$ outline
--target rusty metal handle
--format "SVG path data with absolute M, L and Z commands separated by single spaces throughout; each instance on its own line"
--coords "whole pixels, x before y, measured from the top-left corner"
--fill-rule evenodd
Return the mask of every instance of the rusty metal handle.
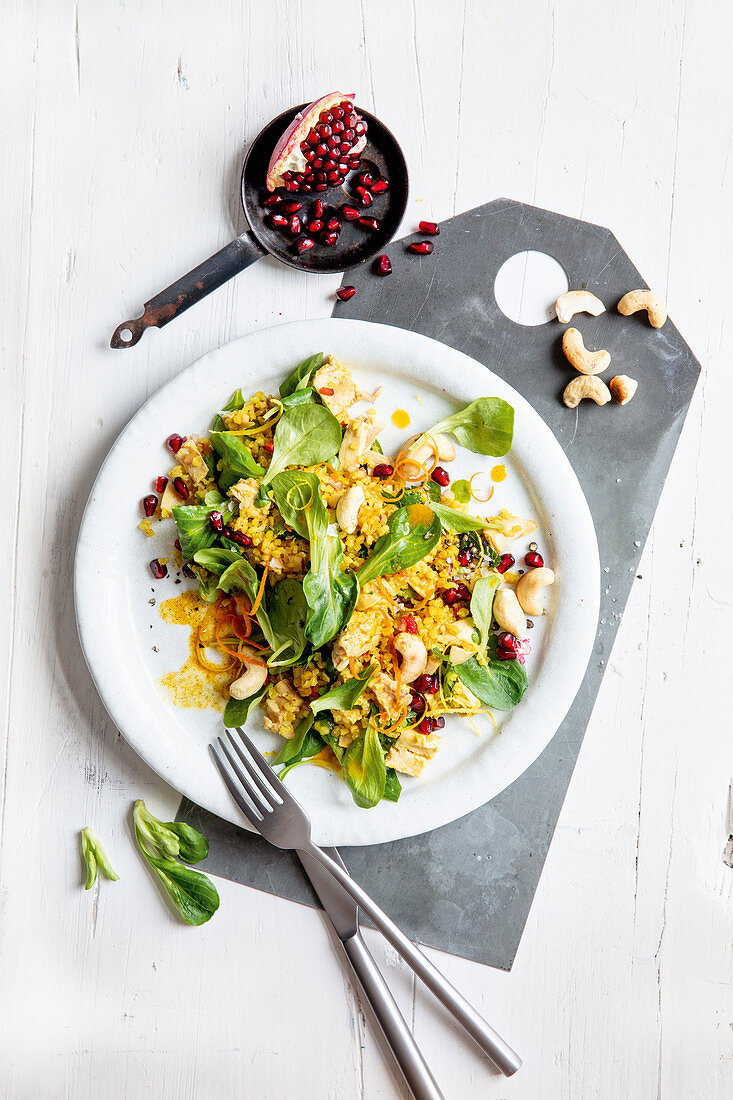
M 145 303 L 143 316 L 121 323 L 112 336 L 109 346 L 115 349 L 126 349 L 135 345 L 149 326 L 162 327 L 267 253 L 250 233 L 246 232 Z

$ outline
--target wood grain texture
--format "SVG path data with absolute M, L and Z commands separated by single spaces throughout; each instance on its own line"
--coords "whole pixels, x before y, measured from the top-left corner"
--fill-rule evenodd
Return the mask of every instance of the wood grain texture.
M 178 798 L 128 750 L 104 712 L 79 653 L 71 597 L 72 552 L 84 502 L 106 449 L 141 402 L 192 358 L 230 338 L 282 321 L 330 314 L 337 278 L 310 279 L 265 260 L 128 353 L 106 348 L 111 330 L 158 290 L 243 229 L 236 190 L 243 145 L 272 114 L 334 86 L 352 90 L 396 132 L 411 168 L 411 198 L 404 229 L 506 195 L 610 226 L 651 283 L 666 296 L 675 321 L 703 362 L 703 374 L 644 555 L 512 974 L 441 956 L 438 964 L 523 1053 L 527 1064 L 509 1083 L 495 1077 L 379 938 L 366 934 L 447 1096 L 558 1100 L 725 1097 L 733 1093 L 733 876 L 721 863 L 728 781 L 733 770 L 728 672 L 733 585 L 724 564 L 733 529 L 728 477 L 730 374 L 729 259 L 733 250 L 730 61 L 733 9 L 721 0 L 607 4 L 342 0 L 339 18 L 324 0 L 220 3 L 65 0 L 33 5 L 11 0 L 2 7 L 4 64 L 1 287 L 3 491 L 1 685 L 0 997 L 3 1097 L 236 1097 L 373 1098 L 403 1096 L 317 914 L 223 881 L 221 912 L 203 929 L 182 928 L 170 915 L 130 841 L 131 799 L 143 796 L 158 813 L 173 812 Z M 75 832 L 88 823 L 106 840 L 121 881 L 83 892 Z

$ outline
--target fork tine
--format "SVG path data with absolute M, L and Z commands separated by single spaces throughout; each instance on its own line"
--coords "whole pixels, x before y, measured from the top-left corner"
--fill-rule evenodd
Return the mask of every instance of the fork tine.
M 251 762 L 255 764 L 277 796 L 285 804 L 298 804 L 283 782 L 279 779 L 274 770 L 261 754 L 242 727 L 236 727 L 236 731 L 247 749 L 251 758 Z
M 242 747 L 236 740 L 230 730 L 227 730 L 228 737 L 237 755 L 244 766 L 251 781 L 256 783 L 268 805 L 268 808 L 275 808 L 279 805 L 276 794 L 274 792 L 272 786 L 263 779 L 259 771 L 254 765 L 251 759 L 244 751 Z
M 224 764 L 218 754 L 214 745 L 210 743 L 209 750 L 214 762 L 227 788 L 243 814 L 254 828 L 259 832 L 260 826 L 262 822 L 262 818 L 258 817 L 244 798 L 234 782 Z
M 239 780 L 247 796 L 258 813 L 265 816 L 273 809 L 272 804 L 260 794 L 258 788 L 254 785 L 250 776 L 241 769 L 237 761 L 230 751 L 226 743 L 219 737 L 217 739 L 232 769 Z

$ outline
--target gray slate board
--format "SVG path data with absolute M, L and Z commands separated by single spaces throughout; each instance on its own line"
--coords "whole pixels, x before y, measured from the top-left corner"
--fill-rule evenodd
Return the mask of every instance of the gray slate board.
M 344 281 L 356 285 L 357 295 L 334 310 L 334 315 L 381 322 L 423 333 L 470 355 L 507 380 L 535 407 L 562 444 L 582 485 L 594 519 L 603 567 L 600 622 L 595 647 L 581 690 L 560 729 L 538 760 L 511 786 L 479 810 L 432 833 L 384 845 L 340 850 L 350 871 L 414 940 L 503 969 L 511 968 L 600 683 L 700 369 L 699 364 L 670 320 L 660 331 L 650 328 L 645 312 L 623 319 L 614 308 L 625 291 L 647 286 L 610 230 L 501 198 L 443 222 L 432 256 L 418 258 L 404 250 L 412 236 L 390 246 L 393 275 L 379 279 L 365 268 L 348 272 Z M 587 347 L 610 349 L 615 370 L 641 382 L 630 405 L 599 408 L 589 402 L 570 412 L 559 399 L 572 373 L 560 350 L 563 327 L 554 322 L 534 327 L 518 326 L 503 314 L 493 298 L 494 279 L 503 262 L 516 253 L 532 249 L 550 254 L 564 267 L 572 290 L 587 286 L 603 300 L 608 310 L 598 318 L 578 314 L 571 323 L 581 330 Z M 185 802 L 178 813 L 204 831 L 212 844 L 207 869 L 236 881 L 310 905 L 318 904 L 295 858 Z

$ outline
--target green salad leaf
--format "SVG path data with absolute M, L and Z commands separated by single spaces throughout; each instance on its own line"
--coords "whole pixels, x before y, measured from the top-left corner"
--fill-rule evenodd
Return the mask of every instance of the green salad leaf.
M 285 409 L 274 431 L 274 449 L 271 462 L 262 480 L 263 485 L 271 483 L 274 477 L 289 466 L 310 466 L 327 461 L 336 455 L 341 445 L 342 433 L 340 423 L 324 405 L 305 403 Z
M 309 611 L 302 582 L 293 577 L 284 577 L 271 591 L 267 605 L 267 613 L 272 630 L 278 642 L 277 648 L 288 642 L 290 652 L 285 648 L 286 657 L 268 661 L 269 667 L 290 667 L 300 660 L 306 647 L 306 624 Z
M 487 527 L 486 520 L 469 515 L 450 507 L 439 503 L 431 502 L 430 507 L 438 518 L 443 528 L 453 530 L 459 533 L 481 530 Z
M 295 729 L 294 736 L 286 741 L 278 754 L 272 762 L 273 766 L 283 764 L 284 766 L 277 776 L 281 779 L 293 768 L 307 761 L 318 754 L 324 747 L 325 743 L 322 737 L 314 728 L 314 715 L 306 715 L 298 724 Z
M 402 791 L 401 784 L 394 768 L 387 766 L 386 773 L 386 778 L 384 796 L 385 800 L 396 802 L 398 801 Z
M 375 726 L 370 722 L 365 732 L 348 746 L 342 758 L 342 769 L 344 778 L 351 792 L 355 803 L 361 808 L 371 808 L 377 805 L 385 795 L 386 773 L 385 754 L 380 742 Z
M 480 635 L 481 653 L 485 652 L 488 642 L 491 628 L 493 604 L 497 582 L 490 577 L 479 577 L 475 584 L 470 603 L 470 614 Z
M 229 728 L 244 726 L 251 710 L 263 698 L 267 691 L 266 685 L 253 695 L 243 700 L 239 700 L 232 698 L 229 699 L 226 705 L 223 716 L 223 724 Z
M 494 397 L 483 397 L 477 399 L 464 408 L 434 425 L 428 433 L 433 436 L 439 433 L 452 434 L 460 444 L 472 451 L 496 457 L 506 455 L 511 447 L 513 434 L 514 412 L 512 406 L 502 399 Z
M 142 854 L 158 878 L 173 904 L 185 922 L 191 925 L 200 925 L 208 921 L 219 906 L 219 896 L 212 882 L 204 875 L 178 862 L 179 858 L 191 862 L 198 862 L 208 854 L 208 844 L 205 838 L 196 830 L 184 823 L 162 822 L 149 812 L 142 800 L 137 800 L 133 810 L 133 822 L 136 839 Z
M 309 704 L 313 715 L 322 711 L 343 710 L 351 710 L 363 693 L 376 669 L 376 664 L 372 664 L 366 671 L 363 678 L 350 678 L 343 683 L 331 689 Z
M 106 878 L 112 881 L 117 881 L 119 877 L 112 867 L 102 843 L 90 827 L 86 827 L 81 830 L 80 837 L 81 851 L 87 874 L 85 885 L 86 890 L 91 889 L 97 878 L 98 868 Z
M 466 660 L 452 667 L 453 672 L 469 690 L 487 706 L 499 710 L 508 710 L 520 702 L 528 685 L 526 669 L 517 660 L 505 661 L 489 659 L 486 666 L 472 656 Z
M 427 556 L 434 548 L 440 539 L 441 523 L 437 515 L 433 515 L 433 520 L 429 525 L 420 521 L 412 523 L 410 507 L 396 508 L 388 523 L 388 531 L 377 540 L 371 554 L 357 574 L 359 586 L 363 588 L 368 583 L 381 575 L 390 574 L 409 568 Z
M 194 558 L 198 552 L 212 546 L 217 537 L 209 522 L 210 513 L 218 509 L 202 505 L 181 505 L 173 507 L 172 512 L 176 525 L 183 558 Z
M 318 399 L 315 391 L 311 388 L 305 388 L 307 389 L 297 390 L 291 394 L 281 399 L 281 403 L 284 408 L 288 408 L 297 405 L 312 403 L 318 403 Z
M 309 533 L 306 519 L 306 515 L 315 498 L 315 494 L 320 488 L 317 476 L 306 471 L 284 471 L 274 476 L 271 485 L 276 505 L 286 524 L 303 538 L 308 539 Z
M 323 353 L 317 353 L 307 358 L 296 367 L 279 387 L 280 398 L 286 398 L 296 391 L 302 391 L 309 383 L 313 375 L 323 364 Z
M 213 448 L 222 460 L 222 468 L 218 480 L 220 488 L 225 492 L 240 479 L 252 477 L 257 478 L 262 477 L 265 473 L 265 468 L 256 462 L 240 437 L 225 431 L 210 431 L 209 438 Z

